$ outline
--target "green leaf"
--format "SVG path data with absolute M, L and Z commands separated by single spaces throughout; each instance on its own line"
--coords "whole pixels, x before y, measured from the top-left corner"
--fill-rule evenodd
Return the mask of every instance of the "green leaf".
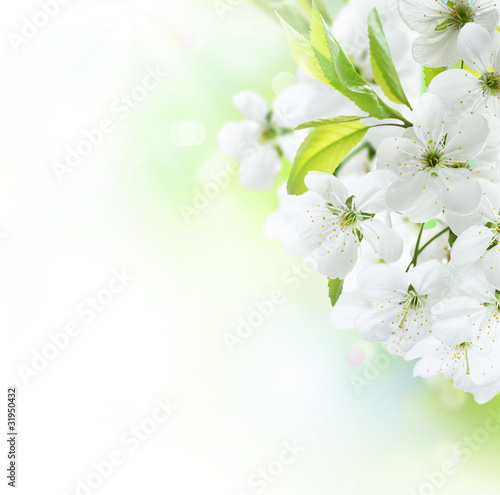
M 434 68 L 425 67 L 423 68 L 424 74 L 424 81 L 427 88 L 430 84 L 433 78 L 439 74 L 447 70 L 447 68 L 446 67 Z
M 282 18 L 278 15 L 281 23 L 287 35 L 292 52 L 293 57 L 298 66 L 315 79 L 328 85 L 329 83 L 323 72 L 318 60 L 316 58 L 310 41 L 295 30 Z
M 356 104 L 361 110 L 378 119 L 399 119 L 409 126 L 411 125 L 398 111 L 388 106 L 359 74 L 325 24 L 321 15 L 314 2 L 311 17 L 311 39 L 310 43 L 323 75 L 322 80 L 326 78 L 329 84 Z M 310 50 L 306 56 L 310 57 Z
M 327 118 L 323 118 L 305 122 L 296 127 L 296 130 L 299 130 L 307 128 L 319 127 L 335 123 L 340 123 L 344 122 L 357 121 L 361 119 L 367 117 L 355 116 L 336 116 L 338 117 Z
M 288 194 L 300 195 L 308 191 L 303 181 L 309 171 L 319 171 L 332 174 L 343 159 L 364 137 L 370 127 L 364 125 L 358 120 L 352 121 L 335 123 L 315 128 L 306 138 L 300 147 L 294 161 L 287 184 Z
M 329 295 L 332 307 L 335 306 L 339 299 L 342 293 L 343 289 L 344 281 L 340 279 L 336 278 L 338 279 L 328 279 Z
M 411 109 L 411 106 L 406 96 L 399 77 L 393 62 L 388 42 L 383 29 L 382 23 L 376 8 L 374 8 L 370 13 L 368 17 L 368 33 L 370 48 L 370 57 L 375 81 L 381 87 L 388 99 L 397 104 L 403 104 Z

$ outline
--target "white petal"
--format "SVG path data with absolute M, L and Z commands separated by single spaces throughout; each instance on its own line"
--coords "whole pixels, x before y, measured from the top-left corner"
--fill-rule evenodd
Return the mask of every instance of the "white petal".
M 257 93 L 250 91 L 243 91 L 234 95 L 233 102 L 236 108 L 247 118 L 260 123 L 264 123 L 269 110 L 269 106 L 263 97 Z
M 432 332 L 435 337 L 441 341 L 451 345 L 457 345 L 467 341 L 473 337 L 473 324 L 480 320 L 485 310 L 481 303 L 476 300 L 469 297 L 457 297 L 455 298 L 445 299 L 433 307 L 432 314 L 434 321 L 432 327 Z
M 301 131 L 296 131 L 276 138 L 275 141 L 279 146 L 284 155 L 290 163 L 293 163 L 295 157 L 297 152 L 305 138 L 307 134 L 307 130 Z
M 427 144 L 431 140 L 438 142 L 444 137 L 444 125 L 447 118 L 447 113 L 443 102 L 439 96 L 429 93 L 425 93 L 420 99 L 417 107 L 414 112 L 414 131 L 422 143 Z
M 485 256 L 483 266 L 484 266 L 485 274 L 487 279 L 495 288 L 500 289 L 500 244 L 498 244 L 488 251 Z
M 369 307 L 363 299 L 356 295 L 347 296 L 338 302 L 332 309 L 329 320 L 332 326 L 337 329 L 350 329 L 354 328 L 354 321 L 360 314 L 366 311 Z
M 475 401 L 479 404 L 484 404 L 488 402 L 496 396 L 500 391 L 500 381 L 497 381 L 490 385 L 483 386 L 479 386 L 472 381 L 473 380 L 467 379 L 469 380 L 462 380 L 460 384 L 455 384 L 457 387 L 466 392 L 469 392 L 473 394 Z
M 439 191 L 438 201 L 443 204 L 445 211 L 451 211 L 452 213 L 464 215 L 473 213 L 479 205 L 482 195 L 482 190 L 478 181 L 473 177 L 468 169 L 462 168 L 452 169 L 454 168 L 444 168 L 438 171 L 438 177 L 442 186 Z
M 499 20 L 499 14 L 497 10 L 497 5 L 495 2 L 492 6 L 491 1 L 483 2 L 480 0 L 476 0 L 475 4 L 476 16 L 474 22 L 480 25 L 488 31 L 493 32 L 497 28 Z
M 498 361 L 493 358 L 493 356 L 489 356 L 485 353 L 480 351 L 476 348 L 473 348 L 472 352 L 469 351 L 468 355 L 470 371 L 470 377 L 473 382 L 480 386 L 485 386 L 493 383 L 498 380 L 499 372 L 499 366 Z
M 272 187 L 278 177 L 281 167 L 281 160 L 277 152 L 271 147 L 262 146 L 245 155 L 241 160 L 240 169 L 240 183 L 246 188 L 256 190 L 266 190 Z
M 241 121 L 243 122 L 231 122 L 224 125 L 218 133 L 217 137 L 218 145 L 223 152 L 232 158 L 239 161 L 248 149 L 256 146 L 258 142 L 258 136 L 260 128 L 255 122 Z
M 313 191 L 320 195 L 325 201 L 331 202 L 335 207 L 345 203 L 348 197 L 348 191 L 346 186 L 337 178 L 331 174 L 315 171 L 311 171 L 306 176 L 304 180 L 306 187 L 311 191 Z
M 429 92 L 438 95 L 443 101 L 448 108 L 455 106 L 457 111 L 470 109 L 482 96 L 482 90 L 480 81 L 474 75 L 467 71 L 459 69 L 451 69 L 440 74 L 434 77 L 428 89 Z
M 429 302 L 433 303 L 447 295 L 452 283 L 452 277 L 448 269 L 441 263 L 435 260 L 430 260 L 411 269 L 408 273 L 409 281 L 419 295 L 427 295 Z
M 398 305 L 390 304 L 383 304 L 385 305 L 375 307 L 360 314 L 355 320 L 354 327 L 360 334 L 363 339 L 373 342 L 386 342 L 390 337 L 394 326 L 397 326 L 396 317 L 399 310 Z
M 386 197 L 387 190 L 389 186 L 395 178 L 394 173 L 384 170 L 376 170 L 365 175 L 352 186 L 351 191 L 354 196 L 356 208 L 364 212 L 371 213 L 379 213 L 387 210 Z
M 440 206 L 437 202 L 438 194 L 436 185 L 438 180 L 425 171 L 415 173 L 415 177 L 407 176 L 399 178 L 392 183 L 387 192 L 387 203 L 390 208 L 397 212 L 402 212 L 413 211 L 416 207 L 415 215 L 409 216 L 414 221 L 419 221 L 413 217 L 424 218 L 420 221 L 427 221 L 437 217 L 441 210 Z
M 414 42 L 412 51 L 414 59 L 419 63 L 428 67 L 440 67 L 452 65 L 460 60 L 457 48 L 457 43 L 459 31 L 454 29 L 445 29 L 447 30 L 434 32 L 420 36 Z
M 400 0 L 399 5 L 400 15 L 409 28 L 420 33 L 431 33 L 445 20 L 448 9 L 446 3 L 442 0 Z
M 483 263 L 477 263 L 469 267 L 461 270 L 459 270 L 453 267 L 453 265 L 448 265 L 453 277 L 453 287 L 452 294 L 459 296 L 465 295 L 482 302 L 487 301 L 492 301 L 495 297 L 495 288 L 487 280 L 484 271 Z
M 399 260 L 402 254 L 403 248 L 403 242 L 399 234 L 388 227 L 378 220 L 370 219 L 362 223 L 360 227 L 365 239 L 379 256 L 388 263 L 393 263 Z
M 459 269 L 466 268 L 484 257 L 487 249 L 490 245 L 492 241 L 493 235 L 490 229 L 484 226 L 478 226 L 477 225 L 469 228 L 459 235 L 453 246 L 451 254 L 451 261 L 454 266 Z
M 332 279 L 338 278 L 343 279 L 352 271 L 357 261 L 359 250 L 359 242 L 353 234 L 346 234 L 338 238 L 338 242 L 334 245 L 331 244 L 325 247 L 316 250 L 316 255 L 318 262 L 318 269 L 319 273 Z
M 493 38 L 494 50 L 493 48 L 494 58 L 492 68 L 496 71 L 500 71 L 500 33 L 495 29 L 492 34 Z
M 384 170 L 389 170 L 398 174 L 410 165 L 413 169 L 419 161 L 421 152 L 421 147 L 412 140 L 404 138 L 386 138 L 380 145 L 377 151 L 377 169 Z
M 457 45 L 459 53 L 466 64 L 473 69 L 483 74 L 488 72 L 493 58 L 493 41 L 489 32 L 480 25 L 476 23 L 467 23 L 460 31 Z
M 370 266 L 362 270 L 358 275 L 357 280 L 358 290 L 364 294 L 386 300 L 391 300 L 391 298 L 396 297 L 398 292 L 407 293 L 409 284 L 407 274 L 402 270 L 396 267 L 382 264 Z
M 481 214 L 479 209 L 470 215 L 460 215 L 454 214 L 448 211 L 446 213 L 446 221 L 451 229 L 457 236 L 461 234 L 470 227 L 476 225 L 483 223 L 484 218 Z
M 457 124 L 447 128 L 447 140 L 445 150 L 446 158 L 452 159 L 456 162 L 465 162 L 476 157 L 484 148 L 488 139 L 489 133 L 489 128 L 487 120 L 481 116 L 477 115 L 471 115 L 459 120 Z

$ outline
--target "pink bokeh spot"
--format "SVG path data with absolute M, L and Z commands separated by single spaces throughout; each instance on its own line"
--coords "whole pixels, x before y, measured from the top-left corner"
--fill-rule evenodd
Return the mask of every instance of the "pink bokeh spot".
M 345 358 L 347 363 L 352 366 L 359 366 L 363 364 L 366 358 L 365 351 L 361 347 L 357 346 L 352 346 L 346 351 Z

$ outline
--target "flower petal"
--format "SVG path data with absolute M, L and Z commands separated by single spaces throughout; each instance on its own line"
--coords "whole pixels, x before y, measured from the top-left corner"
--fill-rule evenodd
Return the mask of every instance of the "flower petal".
M 473 324 L 480 320 L 485 311 L 483 304 L 472 298 L 463 296 L 443 300 L 434 306 L 432 310 L 433 321 L 432 332 L 435 337 L 441 341 L 451 345 L 458 345 L 471 339 L 474 335 L 473 328 Z
M 258 142 L 258 136 L 260 127 L 256 123 L 247 121 L 243 121 L 239 122 L 229 122 L 222 127 L 218 133 L 217 140 L 219 146 L 223 153 L 234 159 L 239 161 L 245 153 L 248 153 L 248 149 L 254 148 Z
M 459 235 L 453 246 L 451 254 L 451 263 L 458 269 L 463 269 L 478 261 L 485 256 L 486 252 L 492 241 L 493 237 L 492 231 L 488 228 L 484 226 L 478 226 L 476 225 L 469 228 Z
M 318 261 L 318 269 L 319 273 L 332 279 L 338 278 L 343 279 L 351 272 L 357 262 L 359 250 L 359 243 L 354 234 L 347 233 L 339 237 L 336 244 L 330 243 L 326 246 L 316 250 L 315 255 Z
M 335 206 L 344 205 L 348 197 L 348 191 L 346 186 L 337 178 L 331 174 L 315 171 L 311 171 L 306 176 L 304 180 L 305 184 L 308 189 L 317 193 L 326 201 L 330 202 Z
M 452 276 L 448 269 L 441 263 L 435 260 L 431 260 L 417 266 L 408 272 L 409 281 L 419 295 L 424 295 L 428 296 L 428 301 L 433 303 L 447 295 L 450 289 L 452 281 Z
M 447 108 L 455 107 L 458 111 L 463 110 L 467 110 L 473 107 L 476 102 L 482 97 L 482 90 L 480 82 L 474 75 L 467 71 L 459 69 L 450 69 L 434 77 L 429 86 L 428 91 L 439 96 L 443 101 Z
M 420 99 L 417 107 L 414 112 L 414 130 L 417 136 L 425 146 L 431 139 L 436 143 L 440 142 L 444 135 L 444 125 L 447 118 L 447 113 L 443 101 L 437 94 L 425 93 Z
M 354 196 L 356 208 L 364 212 L 373 213 L 379 213 L 387 210 L 386 197 L 387 190 L 390 184 L 394 181 L 395 177 L 393 173 L 385 170 L 376 170 L 365 175 L 351 186 L 351 191 Z
M 246 155 L 241 159 L 240 168 L 240 183 L 246 188 L 256 190 L 266 190 L 272 187 L 278 177 L 281 167 L 281 160 L 277 152 L 271 147 L 262 146 L 254 150 L 254 152 Z
M 498 8 L 496 2 L 492 5 L 490 1 L 476 0 L 474 7 L 475 7 L 476 15 L 474 22 L 480 25 L 488 31 L 493 32 L 497 28 L 499 20 L 499 13 L 497 9 Z
M 399 234 L 394 231 L 378 220 L 371 219 L 363 222 L 359 227 L 363 234 L 365 239 L 379 256 L 388 263 L 393 263 L 399 260 L 402 254 L 403 248 L 403 241 Z
M 483 264 L 485 272 L 486 278 L 496 289 L 500 289 L 500 244 L 498 244 L 486 252 L 488 253 L 485 255 Z
M 399 5 L 400 15 L 409 28 L 420 33 L 432 33 L 446 18 L 446 14 L 448 11 L 447 3 L 442 0 L 419 0 L 418 2 L 413 0 L 400 0 Z
M 399 310 L 399 306 L 392 304 L 383 304 L 385 305 L 375 307 L 360 314 L 355 320 L 354 327 L 360 334 L 363 339 L 372 342 L 386 342 L 391 336 L 393 327 L 397 326 L 396 316 Z
M 437 183 L 437 179 L 424 171 L 416 173 L 414 177 L 401 177 L 394 181 L 389 188 L 387 194 L 387 203 L 390 208 L 397 212 L 406 212 L 412 221 L 418 222 L 431 220 L 438 216 L 442 209 L 437 200 L 438 196 Z
M 393 298 L 397 297 L 397 293 L 407 293 L 409 284 L 407 274 L 402 270 L 397 267 L 381 264 L 372 265 L 362 270 L 357 277 L 357 285 L 360 292 L 364 294 L 389 301 Z
M 243 91 L 234 95 L 233 102 L 235 106 L 242 114 L 244 116 L 249 119 L 263 124 L 269 111 L 269 106 L 263 97 L 257 93 L 252 91 Z
M 447 130 L 447 140 L 445 150 L 445 157 L 453 160 L 458 163 L 465 162 L 474 158 L 479 155 L 486 145 L 490 133 L 488 122 L 484 117 L 477 115 L 472 115 L 461 119 L 454 125 L 450 126 Z
M 473 213 L 479 205 L 482 195 L 482 190 L 480 185 L 476 178 L 472 176 L 471 172 L 465 168 L 442 168 L 437 174 L 442 186 L 439 191 L 438 201 L 442 204 L 445 210 L 457 214 L 465 215 Z
M 457 45 L 459 30 L 451 29 L 447 29 L 443 31 L 438 31 L 422 35 L 415 40 L 412 51 L 415 61 L 428 67 L 435 67 L 435 68 L 452 65 L 460 60 L 460 55 L 458 54 Z
M 468 66 L 482 74 L 487 73 L 492 62 L 493 56 L 493 40 L 490 34 L 485 28 L 478 24 L 474 23 L 467 23 L 460 31 L 457 44 L 458 51 L 464 61 Z

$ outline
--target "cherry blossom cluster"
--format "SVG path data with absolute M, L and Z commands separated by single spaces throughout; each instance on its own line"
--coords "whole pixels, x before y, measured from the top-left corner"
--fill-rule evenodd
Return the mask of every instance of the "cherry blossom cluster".
M 328 278 L 343 295 L 334 302 L 330 320 L 335 328 L 354 328 L 366 341 L 382 343 L 388 351 L 410 361 L 416 360 L 414 375 L 427 378 L 442 374 L 458 388 L 473 394 L 476 402 L 486 403 L 500 392 L 500 290 L 500 60 L 499 5 L 490 0 L 402 0 L 396 1 L 350 0 L 334 21 L 330 29 L 357 71 L 386 102 L 389 95 L 378 85 L 366 32 L 367 18 L 373 6 L 378 8 L 396 69 L 410 105 L 396 107 L 403 120 L 380 121 L 362 113 L 350 96 L 299 71 L 296 82 L 277 96 L 271 108 L 261 96 L 250 92 L 237 93 L 233 101 L 246 120 L 228 124 L 219 132 L 220 149 L 241 163 L 240 176 L 243 187 L 262 190 L 273 188 L 282 168 L 295 160 L 314 139 L 313 128 L 299 124 L 339 116 L 359 115 L 370 128 L 364 138 L 330 173 L 326 162 L 332 158 L 325 153 L 325 165 L 308 171 L 303 181 L 308 192 L 298 195 L 288 193 L 284 185 L 278 186 L 279 209 L 268 217 L 265 228 L 267 237 L 280 239 L 289 253 L 314 260 L 318 272 Z

